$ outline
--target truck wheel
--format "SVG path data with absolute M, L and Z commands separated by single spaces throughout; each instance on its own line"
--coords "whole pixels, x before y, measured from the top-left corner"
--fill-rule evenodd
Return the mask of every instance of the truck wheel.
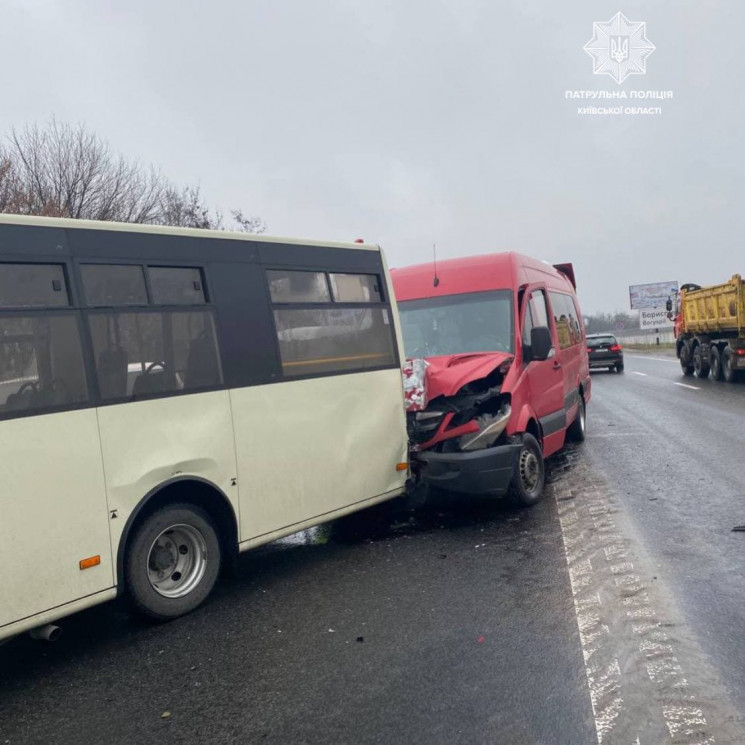
M 723 377 L 725 381 L 731 383 L 736 381 L 737 377 L 737 373 L 732 363 L 732 352 L 730 348 L 726 347 L 723 354 L 722 367 Z
M 214 586 L 220 569 L 221 549 L 217 533 L 209 515 L 198 506 L 187 504 L 168 505 L 148 516 L 136 530 L 127 549 L 124 568 L 124 579 L 129 596 L 138 611 L 155 621 L 166 621 L 191 612 L 205 600 Z
M 722 380 L 723 375 L 722 364 L 722 358 L 718 347 L 712 346 L 710 354 L 710 365 L 712 378 L 718 381 Z
M 510 487 L 510 497 L 513 503 L 519 506 L 526 507 L 535 505 L 541 498 L 545 482 L 545 466 L 540 444 L 531 434 L 525 433 L 522 437 L 522 446 L 518 455 Z
M 690 346 L 686 340 L 681 346 L 679 350 L 679 358 L 683 374 L 686 376 L 692 376 L 694 373 L 694 369 L 691 358 Z
M 693 365 L 696 376 L 701 379 L 707 378 L 710 373 L 708 359 L 703 354 L 701 350 L 701 346 L 697 345 L 694 350 L 693 355 Z
M 576 442 L 581 442 L 585 440 L 586 432 L 586 408 L 584 399 L 580 393 L 579 398 L 578 412 L 574 420 L 567 429 L 567 438 Z

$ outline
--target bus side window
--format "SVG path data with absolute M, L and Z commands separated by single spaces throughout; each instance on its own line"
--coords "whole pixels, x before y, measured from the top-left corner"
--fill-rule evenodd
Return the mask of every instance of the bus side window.
M 0 263 L 0 414 L 51 409 L 82 403 L 88 399 L 87 382 L 82 354 L 78 318 L 75 312 L 65 309 L 70 303 L 64 266 L 53 264 L 18 264 Z M 16 314 L 4 314 L 1 309 L 16 310 Z

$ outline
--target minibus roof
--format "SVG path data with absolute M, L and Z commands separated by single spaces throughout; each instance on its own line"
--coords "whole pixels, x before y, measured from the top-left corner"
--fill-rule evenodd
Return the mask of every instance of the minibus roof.
M 551 264 L 514 252 L 500 252 L 438 261 L 391 269 L 397 302 L 409 300 L 502 289 L 516 289 L 527 284 L 542 282 L 552 288 L 573 292 L 573 284 L 567 276 L 566 271 L 559 271 Z

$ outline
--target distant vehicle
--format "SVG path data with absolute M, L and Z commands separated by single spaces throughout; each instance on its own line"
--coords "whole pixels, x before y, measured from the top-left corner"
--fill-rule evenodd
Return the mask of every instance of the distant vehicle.
M 733 382 L 740 378 L 745 367 L 745 284 L 739 274 L 735 274 L 727 283 L 706 287 L 693 284 L 683 284 L 678 293 L 667 301 L 668 316 L 675 321 L 676 350 L 684 375 L 706 378 L 711 374 L 713 379 Z
M 587 335 L 587 347 L 590 369 L 605 368 L 621 373 L 624 371 L 624 363 L 622 346 L 613 334 L 603 334 L 600 333 Z
M 572 265 L 552 265 L 514 253 L 500 253 L 438 262 L 436 271 L 431 263 L 391 270 L 398 305 L 407 360 L 405 389 L 407 394 L 409 431 L 419 469 L 416 475 L 428 485 L 463 494 L 511 495 L 518 504 L 533 505 L 541 498 L 545 479 L 544 458 L 561 449 L 567 437 L 584 440 L 586 409 L 592 391 L 583 326 L 575 291 Z
M 377 246 L 290 240 L 224 232 L 2 215 L 0 225 L 0 640 L 28 630 L 49 639 L 55 632 L 52 621 L 124 593 L 149 617 L 165 621 L 193 610 L 209 595 L 220 570 L 236 553 L 405 493 L 408 451 L 397 312 L 383 254 Z

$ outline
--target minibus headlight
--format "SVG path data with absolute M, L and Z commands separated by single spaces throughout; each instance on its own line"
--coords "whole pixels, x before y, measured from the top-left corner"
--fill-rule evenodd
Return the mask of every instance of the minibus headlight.
M 510 404 L 505 402 L 496 414 L 482 414 L 475 419 L 479 426 L 479 431 L 461 436 L 458 440 L 459 447 L 463 451 L 469 451 L 487 448 L 494 443 L 504 431 L 510 418 L 511 410 Z

